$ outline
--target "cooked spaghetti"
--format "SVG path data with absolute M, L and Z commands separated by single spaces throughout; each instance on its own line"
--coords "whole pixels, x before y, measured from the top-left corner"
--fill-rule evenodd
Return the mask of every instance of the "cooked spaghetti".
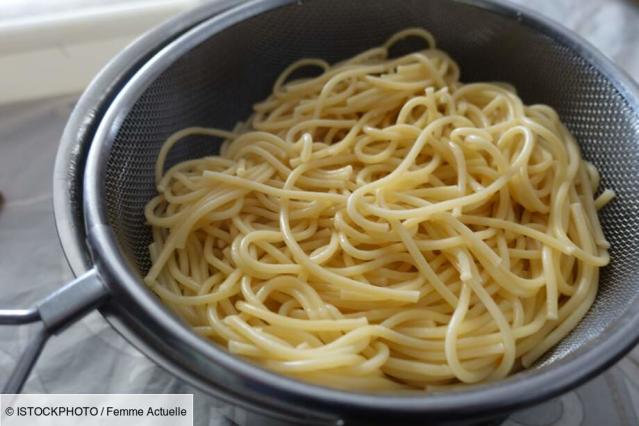
M 384 391 L 423 389 L 500 379 L 522 367 L 528 367 L 576 326 L 597 295 L 599 268 L 609 263 L 608 248 L 596 212 L 615 195 L 608 189 L 595 199 L 600 177 L 595 167 L 582 159 L 579 148 L 552 108 L 544 105 L 525 106 L 510 85 L 498 83 L 460 84 L 458 67 L 425 30 L 414 28 L 395 34 L 386 43 L 333 66 L 320 59 L 303 59 L 289 66 L 277 80 L 268 99 L 254 106 L 255 114 L 233 131 L 192 127 L 177 132 L 166 141 L 157 159 L 156 182 L 159 195 L 147 204 L 145 214 L 153 232 L 152 265 L 145 280 L 155 293 L 196 331 L 239 355 L 277 372 L 319 384 L 351 390 Z M 165 170 L 165 158 L 174 145 L 190 135 L 210 135 L 212 145 L 224 138 L 219 155 L 184 161 Z M 421 37 L 427 46 L 422 51 L 391 58 L 388 49 L 404 37 Z M 314 78 L 290 79 L 297 69 L 315 67 L 321 73 Z

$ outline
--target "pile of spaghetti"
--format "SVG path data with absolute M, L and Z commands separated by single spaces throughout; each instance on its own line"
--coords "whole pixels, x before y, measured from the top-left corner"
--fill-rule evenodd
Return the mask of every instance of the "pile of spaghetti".
M 238 354 L 279 373 L 333 387 L 354 390 L 383 391 L 422 389 L 500 379 L 536 360 L 574 328 L 592 304 L 597 292 L 599 268 L 609 263 L 608 248 L 596 212 L 615 195 L 608 189 L 595 198 L 600 176 L 594 166 L 582 159 L 579 148 L 552 108 L 544 105 L 525 106 L 510 85 L 493 83 L 461 84 L 457 64 L 437 48 L 430 33 L 414 27 L 392 36 L 387 43 L 332 66 L 320 59 L 302 59 L 286 69 L 275 83 L 269 98 L 254 106 L 255 114 L 233 131 L 189 127 L 170 136 L 160 152 L 156 170 L 157 196 L 148 203 L 145 213 L 154 235 L 150 250 L 153 264 L 144 280 L 162 300 L 198 332 Z M 165 157 L 172 147 L 189 135 L 210 135 L 212 145 L 224 139 L 220 154 L 183 162 L 164 170 Z M 403 37 L 422 37 L 427 46 L 420 51 L 391 59 L 388 49 Z M 291 75 L 301 67 L 317 67 L 319 76 L 292 80 Z

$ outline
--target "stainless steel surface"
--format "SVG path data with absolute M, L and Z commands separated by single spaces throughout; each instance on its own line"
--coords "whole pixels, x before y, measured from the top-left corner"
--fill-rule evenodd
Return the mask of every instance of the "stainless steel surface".
M 559 405 L 561 407 L 570 407 L 574 408 L 575 405 L 573 404 L 564 404 L 564 401 L 566 401 L 570 402 L 571 400 L 570 398 L 563 397 L 558 401 L 560 402 Z M 625 420 L 632 418 L 625 416 L 625 413 L 624 416 L 619 417 L 622 420 L 618 420 L 621 422 L 618 424 L 631 424 L 634 422 L 626 423 Z M 587 404 L 582 404 L 580 409 L 583 415 L 583 411 L 587 411 L 590 410 L 591 407 Z M 581 394 L 577 393 L 578 394 L 567 394 L 570 395 L 577 395 L 577 397 L 572 399 L 572 400 L 576 399 L 578 400 Z M 525 423 L 525 422 L 529 421 L 524 417 L 519 419 L 521 420 L 521 421 Z M 613 416 L 609 416 L 608 418 L 616 418 L 614 419 L 619 418 L 617 417 Z M 0 220 L 2 220 L 2 216 L 0 214 Z M 532 417 L 539 418 L 539 416 L 538 416 L 534 416 Z M 630 374 L 626 373 L 626 375 L 630 376 Z M 631 417 L 634 418 L 636 421 L 636 417 Z M 0 222 L 0 226 L 2 223 L 3 222 Z M 121 324 L 120 327 L 123 327 Z M 597 379 L 598 381 L 601 379 Z
M 0 325 L 14 325 L 25 324 L 37 321 L 40 319 L 39 312 L 34 307 L 29 309 L 0 309 Z
M 83 316 L 97 307 L 109 296 L 109 292 L 98 273 L 96 269 L 91 269 L 75 279 L 49 295 L 42 301 L 37 304 L 37 309 L 39 313 L 40 319 L 47 330 L 51 332 L 56 333 L 75 320 Z
M 2 393 L 9 394 L 15 394 L 20 393 L 45 345 L 51 334 L 44 326 L 41 326 L 36 334 L 28 343 L 17 362 L 2 389 Z
M 30 309 L 0 311 L 0 324 L 7 325 L 15 325 L 39 321 L 43 324 L 36 335 L 29 343 L 3 387 L 3 393 L 14 394 L 20 392 L 41 352 L 46 342 L 51 335 L 59 332 L 65 327 L 78 320 L 101 304 L 107 297 L 109 292 L 95 269 L 91 269 L 49 295 Z

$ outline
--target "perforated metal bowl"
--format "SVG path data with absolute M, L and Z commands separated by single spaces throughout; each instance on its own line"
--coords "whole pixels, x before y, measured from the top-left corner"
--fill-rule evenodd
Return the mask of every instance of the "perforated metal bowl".
M 124 53 L 86 93 L 66 130 L 57 163 L 54 190 L 56 217 L 64 248 L 76 274 L 91 270 L 75 287 L 100 282 L 92 296 L 80 300 L 103 303 L 100 309 L 110 323 L 152 359 L 189 382 L 214 395 L 268 415 L 303 423 L 381 423 L 398 420 L 406 423 L 461 422 L 495 417 L 552 397 L 596 375 L 624 354 L 639 338 L 639 219 L 637 215 L 639 172 L 639 93 L 635 84 L 584 41 L 536 15 L 491 1 L 441 0 L 314 0 L 308 1 L 270 0 L 243 4 L 218 14 L 208 6 L 190 14 L 177 28 L 145 39 L 132 51 Z M 381 43 L 392 33 L 409 26 L 422 26 L 432 31 L 441 46 L 460 64 L 463 82 L 504 80 L 514 85 L 525 102 L 552 105 L 576 137 L 586 157 L 600 169 L 605 187 L 616 190 L 617 199 L 601 213 L 604 230 L 611 244 L 612 263 L 602 271 L 598 298 L 580 325 L 536 365 L 505 380 L 461 390 L 415 396 L 375 395 L 345 392 L 306 384 L 266 371 L 195 335 L 186 324 L 169 312 L 140 280 L 149 266 L 147 246 L 151 239 L 142 208 L 154 194 L 153 166 L 162 142 L 174 131 L 192 125 L 228 128 L 250 113 L 252 103 L 266 97 L 277 74 L 291 61 L 309 56 L 336 61 Z M 172 150 L 168 164 L 217 151 L 217 144 L 193 137 Z M 109 75 L 116 75 L 117 84 L 110 84 Z M 43 320 L 52 317 L 45 308 Z

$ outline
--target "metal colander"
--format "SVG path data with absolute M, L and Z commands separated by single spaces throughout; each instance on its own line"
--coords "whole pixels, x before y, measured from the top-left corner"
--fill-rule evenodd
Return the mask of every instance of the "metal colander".
M 539 17 L 492 1 L 448 0 L 266 0 L 243 4 L 213 16 L 193 17 L 193 26 L 171 40 L 157 39 L 157 50 L 139 58 L 140 65 L 120 84 L 105 88 L 112 96 L 93 118 L 95 131 L 70 122 L 56 168 L 56 213 L 62 240 L 76 273 L 93 266 L 89 279 L 81 276 L 76 287 L 84 288 L 94 281 L 101 281 L 110 297 L 100 309 L 107 319 L 133 343 L 164 367 L 208 392 L 254 410 L 298 422 L 367 423 L 401 420 L 408 423 L 451 422 L 497 416 L 551 397 L 592 377 L 624 354 L 639 338 L 639 225 L 637 188 L 639 183 L 639 91 L 629 79 L 583 41 Z M 617 191 L 617 198 L 601 212 L 602 227 L 611 245 L 611 263 L 601 273 L 600 291 L 592 308 L 574 331 L 532 368 L 501 381 L 453 391 L 418 396 L 372 395 L 344 392 L 306 384 L 263 370 L 198 337 L 188 326 L 166 310 L 140 280 L 149 267 L 148 245 L 152 239 L 143 214 L 144 205 L 155 195 L 154 164 L 163 141 L 176 130 L 193 125 L 229 128 L 250 114 L 252 104 L 267 96 L 277 75 L 290 63 L 302 57 L 318 57 L 334 62 L 380 44 L 392 34 L 411 25 L 425 27 L 435 35 L 440 48 L 448 52 L 461 66 L 462 81 L 505 81 L 514 85 L 525 102 L 552 105 L 579 142 L 585 158 L 593 162 L 602 174 L 602 186 Z M 220 144 L 209 138 L 190 138 L 177 145 L 169 155 L 168 165 L 216 152 Z M 57 316 L 42 308 L 38 309 L 45 325 Z M 76 254 L 89 250 L 92 256 L 78 261 Z M 416 47 L 407 42 L 396 48 L 407 50 Z M 68 142 L 78 127 L 76 146 Z M 106 84 L 88 90 L 92 96 Z
M 639 275 L 639 226 L 637 188 L 639 184 L 639 120 L 636 103 L 606 72 L 565 41 L 543 33 L 517 19 L 463 4 L 440 1 L 355 1 L 326 0 L 290 4 L 246 19 L 194 45 L 178 50 L 173 62 L 160 72 L 138 96 L 131 96 L 132 107 L 122 122 L 110 128 L 113 138 L 105 170 L 105 205 L 109 223 L 116 235 L 121 248 L 142 276 L 150 265 L 148 250 L 151 236 L 143 215 L 144 206 L 156 193 L 154 182 L 154 164 L 161 145 L 171 133 L 188 126 L 210 126 L 230 129 L 237 121 L 251 114 L 251 105 L 267 96 L 277 75 L 291 62 L 304 57 L 318 57 L 334 62 L 380 44 L 392 34 L 409 26 L 423 26 L 433 33 L 441 49 L 447 51 L 460 65 L 463 81 L 506 81 L 514 85 L 526 103 L 543 103 L 553 106 L 578 141 L 585 157 L 601 171 L 603 187 L 614 189 L 619 196 L 601 214 L 604 230 L 611 243 L 611 265 L 603 270 L 599 295 L 591 310 L 574 332 L 549 353 L 537 368 L 559 360 L 582 347 L 616 321 L 623 317 L 636 300 L 639 283 L 635 278 Z M 190 138 L 171 151 L 168 165 L 216 152 L 219 145 L 210 139 Z

